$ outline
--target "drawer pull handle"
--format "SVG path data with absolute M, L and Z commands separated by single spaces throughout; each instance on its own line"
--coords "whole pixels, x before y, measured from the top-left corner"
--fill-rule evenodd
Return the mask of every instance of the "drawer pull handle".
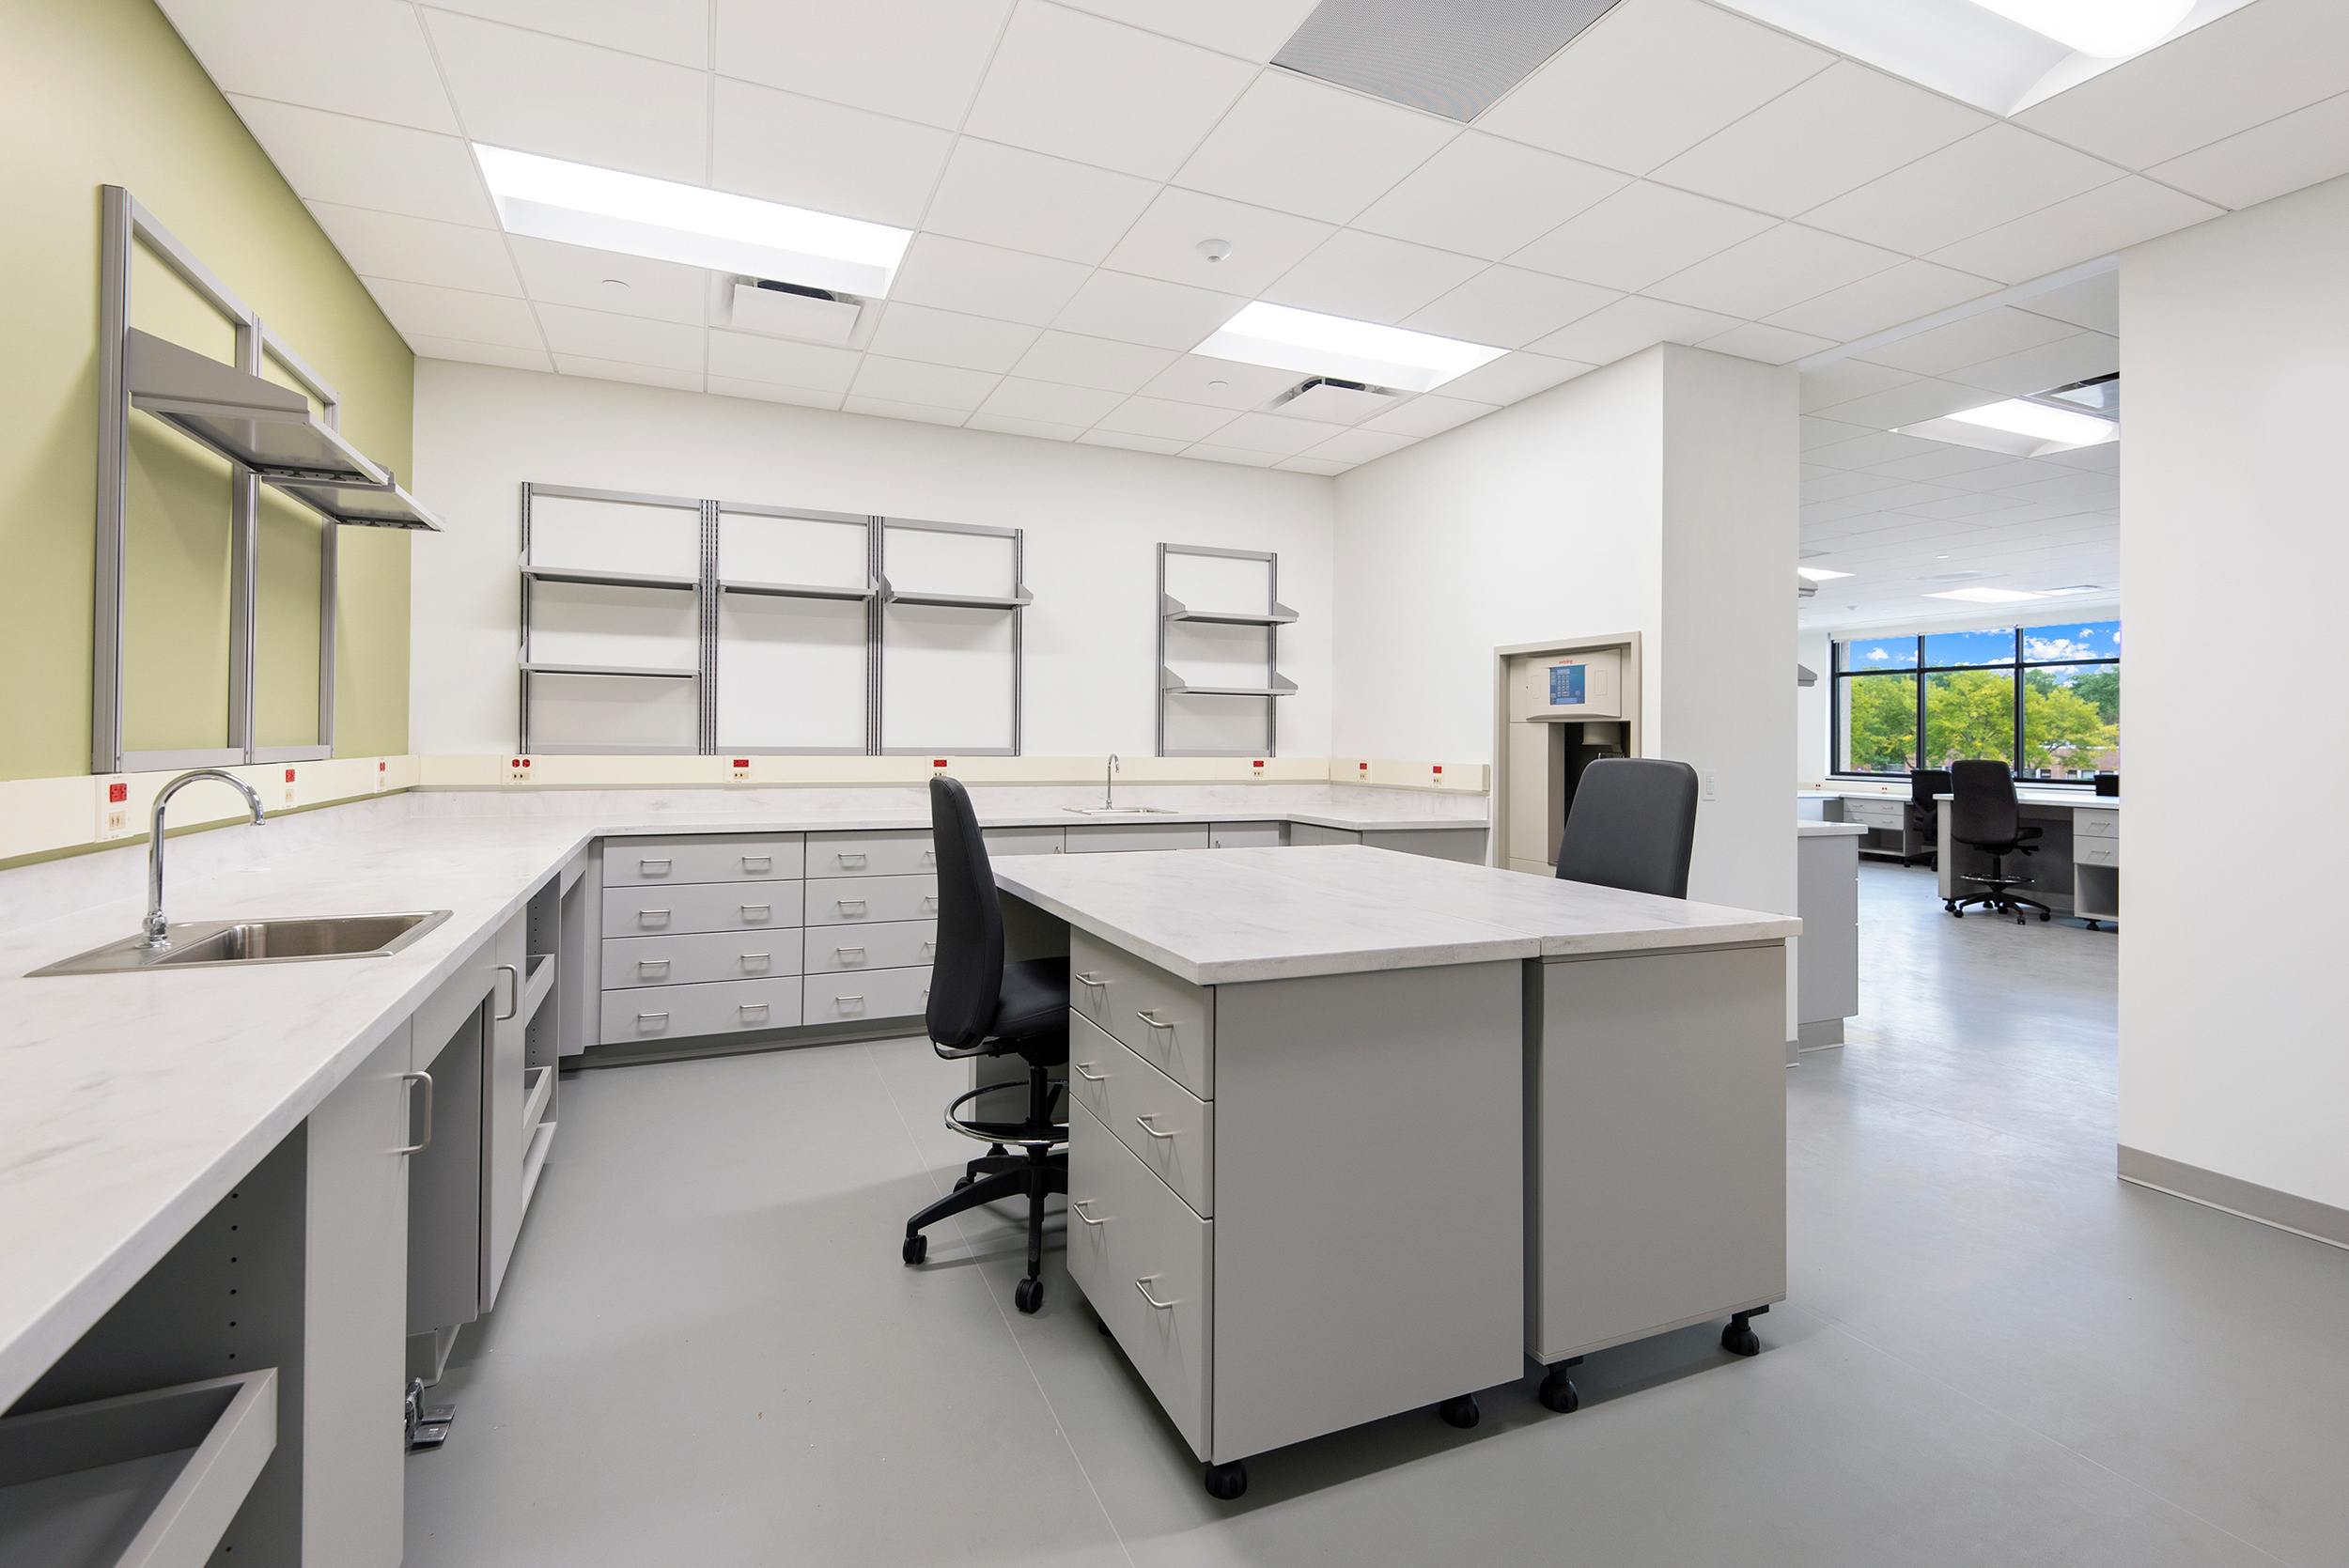
M 1134 1015 L 1139 1020 L 1155 1029 L 1172 1030 L 1177 1027 L 1175 1023 L 1153 1017 L 1150 1013 L 1156 1009 L 1149 1011 L 1139 1011 Z
M 835 1003 L 844 1008 L 852 1006 L 860 1010 L 865 1005 L 865 999 L 862 994 L 853 996 L 835 996 Z
M 936 953 L 936 942 L 932 940 L 924 942 L 921 947 L 921 956 L 929 957 L 934 957 Z
M 1071 974 L 1072 980 L 1096 988 L 1104 988 L 1108 982 L 1098 974 L 1080 973 Z
M 672 860 L 664 859 L 640 859 L 640 875 L 650 876 L 660 875 L 664 876 L 668 874 L 672 865 Z M 657 872 L 652 868 L 659 867 Z
M 771 968 L 771 955 L 766 953 L 749 954 L 740 955 L 741 963 L 746 968 L 756 966 L 762 968 Z
M 637 965 L 641 978 L 648 971 L 656 971 L 664 978 L 670 970 L 671 960 L 663 958 L 638 960 Z
M 862 962 L 867 949 L 861 946 L 855 947 L 835 947 L 835 955 L 841 962 Z
M 1089 1081 L 1099 1082 L 1106 1081 L 1107 1075 L 1097 1075 L 1085 1070 L 1094 1064 L 1090 1063 L 1076 1063 L 1072 1064 L 1079 1075 Z
M 638 1013 L 637 1023 L 640 1030 L 654 1027 L 665 1029 L 670 1015 L 664 1011 L 658 1013 Z M 652 1020 L 659 1020 L 658 1026 L 653 1025 Z
M 923 896 L 922 902 L 925 907 L 934 911 L 938 907 L 939 900 L 936 894 Z
M 855 914 L 862 915 L 866 909 L 866 900 L 835 900 L 836 908 L 844 915 Z
M 667 924 L 671 917 L 671 910 L 666 908 L 655 909 L 644 908 L 639 910 L 638 917 L 640 925 L 654 924 Z
M 937 862 L 937 853 L 934 847 L 922 851 L 922 856 L 925 862 L 934 866 Z
M 1174 1301 L 1160 1301 L 1155 1298 L 1147 1289 L 1147 1283 L 1161 1277 L 1157 1274 L 1141 1278 L 1135 1281 L 1137 1288 L 1146 1300 L 1153 1308 L 1163 1311 L 1170 1311 L 1179 1304 L 1179 1298 Z
M 762 1020 L 770 1010 L 770 1004 L 764 1001 L 754 1003 L 742 1003 L 738 1005 L 738 1014 L 740 1021 L 750 1021 L 750 1015 L 754 1012 L 761 1016 Z
M 861 852 L 851 853 L 844 852 L 836 855 L 836 860 L 842 867 L 862 868 L 867 864 L 867 854 Z
M 747 921 L 754 918 L 763 920 L 771 918 L 771 904 L 751 905 L 739 905 L 741 918 Z
M 396 1148 L 393 1152 L 401 1156 L 420 1152 L 429 1145 L 433 1133 L 434 1081 L 429 1072 L 413 1071 L 400 1074 L 401 1079 L 407 1083 L 422 1082 L 425 1088 L 424 1117 L 424 1131 L 419 1141 L 412 1144 Z
M 740 858 L 743 871 L 747 873 L 762 873 L 771 870 L 772 856 L 744 856 Z
M 1135 1116 L 1136 1123 L 1141 1126 L 1145 1132 L 1158 1139 L 1171 1140 L 1177 1136 L 1177 1133 L 1162 1131 L 1150 1125 L 1157 1112 Z
M 1095 1200 L 1072 1200 L 1068 1206 L 1082 1220 L 1089 1225 L 1097 1226 L 1107 1223 L 1105 1219 L 1095 1219 L 1085 1212 L 1085 1206 Z

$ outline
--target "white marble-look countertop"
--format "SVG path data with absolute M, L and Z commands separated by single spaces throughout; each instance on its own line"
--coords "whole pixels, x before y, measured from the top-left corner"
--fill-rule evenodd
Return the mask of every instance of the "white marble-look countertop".
M 1853 837 L 1862 836 L 1870 831 L 1864 824 L 1797 820 L 1796 827 L 1798 839 L 1843 836 Z
M 2016 799 L 2023 804 L 2075 807 L 2082 809 L 2118 809 L 2120 797 L 2099 797 L 2087 788 L 2039 786 L 2018 783 Z M 1798 800 L 1844 799 L 1910 800 L 1910 791 L 1905 780 L 1899 785 L 1798 789 L 1796 793 Z M 1949 794 L 1940 794 L 1935 800 L 1952 800 Z

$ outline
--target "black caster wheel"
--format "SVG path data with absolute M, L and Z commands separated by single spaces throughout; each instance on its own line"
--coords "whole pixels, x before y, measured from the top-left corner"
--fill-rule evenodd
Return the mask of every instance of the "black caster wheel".
M 2016 924 L 2028 924 L 2028 920 L 2026 916 L 2019 914 L 2016 917 Z
M 909 1265 L 918 1265 L 926 1262 L 927 1248 L 927 1236 L 918 1234 L 905 1237 L 901 1250 L 902 1261 Z
M 1474 1428 L 1481 1420 L 1481 1410 L 1474 1395 L 1463 1395 L 1442 1401 L 1438 1409 L 1439 1416 L 1448 1424 L 1460 1429 Z
M 1015 1293 L 1015 1304 L 1021 1313 L 1034 1314 L 1043 1305 L 1044 1290 L 1040 1279 L 1023 1279 L 1017 1287 Z
M 1113 1332 L 1104 1319 L 1102 1319 L 1097 1312 L 1094 1315 L 1097 1328 L 1099 1334 L 1105 1337 L 1113 1337 Z
M 1951 911 L 1954 918 L 1961 919 L 1965 918 L 1965 911 L 1961 909 L 1952 909 Z
M 1247 1477 L 1243 1460 L 1220 1464 L 1211 1464 L 1206 1467 L 1204 1478 L 1206 1489 L 1211 1497 L 1227 1501 L 1237 1499 L 1245 1494 L 1247 1486 Z
M 1761 1347 L 1758 1334 L 1750 1327 L 1733 1323 L 1722 1331 L 1721 1343 L 1724 1349 L 1743 1357 L 1757 1356 Z
M 2048 922 L 2052 914 L 2048 911 L 2042 911 L 2039 915 L 2039 920 L 2044 923 Z
M 1571 1380 L 1553 1372 L 1545 1377 L 1538 1389 L 1539 1400 L 1547 1408 L 1559 1413 L 1570 1413 L 1578 1409 L 1579 1403 L 1579 1390 Z

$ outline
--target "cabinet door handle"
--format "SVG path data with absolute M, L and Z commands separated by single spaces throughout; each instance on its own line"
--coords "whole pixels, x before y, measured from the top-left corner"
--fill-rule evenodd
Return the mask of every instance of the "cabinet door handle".
M 835 1003 L 845 1009 L 851 1006 L 861 1010 L 865 1005 L 865 999 L 862 994 L 853 996 L 835 996 Z
M 1135 1116 L 1136 1123 L 1141 1126 L 1145 1132 L 1158 1139 L 1171 1140 L 1177 1136 L 1177 1133 L 1161 1131 L 1150 1125 L 1157 1112 Z
M 1099 1082 L 1106 1081 L 1107 1075 L 1097 1075 L 1085 1070 L 1094 1063 L 1075 1063 L 1071 1064 L 1081 1076 L 1089 1081 Z
M 843 963 L 863 963 L 866 949 L 860 947 L 836 947 L 835 952 L 836 958 Z
M 671 859 L 640 859 L 640 876 L 665 876 L 670 872 L 672 865 Z M 653 869 L 656 865 L 660 868 L 657 873 Z
M 746 969 L 755 965 L 765 968 L 771 968 L 771 955 L 767 953 L 750 954 L 739 955 L 742 965 Z
M 744 873 L 763 873 L 771 870 L 772 856 L 742 856 L 741 864 Z
M 1072 1200 L 1068 1206 L 1086 1224 L 1096 1226 L 1105 1224 L 1107 1220 L 1095 1219 L 1085 1212 L 1085 1206 L 1095 1200 Z
M 746 905 L 739 906 L 741 918 L 747 921 L 754 919 L 771 920 L 772 904 Z
M 1139 1020 L 1155 1029 L 1171 1030 L 1176 1027 L 1175 1023 L 1156 1018 L 1150 1016 L 1154 1010 L 1139 1011 L 1134 1015 Z
M 657 970 L 662 979 L 666 977 L 670 970 L 671 960 L 663 959 L 646 959 L 637 961 L 637 967 L 641 977 L 645 976 L 647 970 Z
M 861 916 L 866 909 L 866 900 L 835 900 L 836 908 L 843 915 L 856 914 Z
M 738 1020 L 744 1022 L 751 1021 L 750 1015 L 754 1012 L 760 1015 L 762 1021 L 769 1013 L 771 1004 L 762 1001 L 754 1003 L 742 1003 L 738 1005 Z
M 656 924 L 666 925 L 671 918 L 672 911 L 667 908 L 640 908 L 638 915 L 640 926 Z
M 639 1013 L 636 1017 L 640 1031 L 646 1028 L 650 1020 L 660 1020 L 659 1028 L 665 1029 L 670 1016 L 666 1011 L 658 1013 Z
M 512 1006 L 506 1011 L 494 1016 L 493 1021 L 509 1021 L 519 1013 L 519 997 L 521 978 L 518 967 L 507 964 L 499 964 L 494 967 L 508 976 L 511 982 Z
M 836 860 L 843 868 L 863 868 L 867 863 L 868 858 L 866 854 L 862 852 L 849 853 L 843 852 L 836 854 Z
M 425 1087 L 424 1116 L 424 1131 L 420 1140 L 414 1143 L 397 1148 L 394 1152 L 400 1155 L 409 1155 L 422 1151 L 429 1145 L 433 1135 L 434 1082 L 428 1071 L 412 1071 L 399 1075 L 405 1083 L 422 1082 Z
M 1160 1301 L 1155 1298 L 1147 1289 L 1147 1283 L 1161 1277 L 1156 1274 L 1139 1279 L 1135 1281 L 1137 1288 L 1153 1308 L 1163 1311 L 1169 1311 L 1179 1304 L 1179 1298 L 1175 1301 Z

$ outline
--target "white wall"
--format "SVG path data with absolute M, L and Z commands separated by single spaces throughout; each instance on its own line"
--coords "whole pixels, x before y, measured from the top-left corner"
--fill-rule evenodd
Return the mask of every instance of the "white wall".
M 2121 957 L 2121 1143 L 2336 1207 L 2349 1208 L 2349 1056 L 2341 980 L 2349 952 L 2349 842 L 2322 828 L 2270 846 L 2233 833 L 2227 774 L 2267 765 L 2323 790 L 2349 766 L 2349 728 L 2325 687 L 2349 578 L 2349 529 L 2342 525 L 2341 450 L 2349 410 L 2349 178 L 2261 204 L 2123 253 L 2121 330 L 2128 456 L 2121 471 L 2128 630 L 2125 906 Z
M 1156 666 L 1155 544 L 1161 541 L 1279 551 L 1281 596 L 1301 617 L 1281 635 L 1283 667 L 1300 691 L 1283 702 L 1280 752 L 1294 756 L 1330 752 L 1332 481 L 1315 476 L 570 377 L 422 359 L 417 365 L 413 489 L 444 515 L 448 532 L 421 537 L 414 550 L 411 747 L 426 753 L 484 753 L 515 743 L 519 485 L 524 481 L 1024 528 L 1026 582 L 1036 602 L 1026 613 L 1024 749 L 1030 755 L 1150 754 L 1154 744 Z
M 1786 784 L 1793 768 L 1797 444 L 1795 372 L 1670 345 L 1655 348 L 1338 477 L 1338 755 L 1492 757 L 1492 649 L 1497 645 L 1631 630 L 1644 638 L 1643 724 L 1648 754 L 1683 759 L 1718 778 L 1717 798 L 1702 807 L 1690 894 L 1716 902 L 1792 910 L 1795 852 Z
M 1833 633 L 1821 629 L 1797 629 L 1797 660 L 1818 676 L 1815 686 L 1797 689 L 1797 721 L 1796 780 L 1799 786 L 1816 786 L 1828 779 L 1834 764 L 1829 753 L 1831 739 L 1829 705 L 1833 699 Z

